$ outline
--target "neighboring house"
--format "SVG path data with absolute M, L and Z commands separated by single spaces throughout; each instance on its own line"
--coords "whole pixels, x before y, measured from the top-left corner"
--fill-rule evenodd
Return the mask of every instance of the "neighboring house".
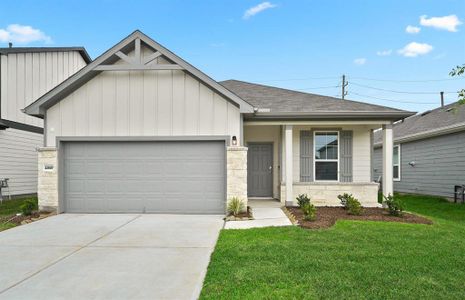
M 9 188 L 11 195 L 15 196 L 37 193 L 37 148 L 43 145 L 43 120 L 26 115 L 21 110 L 87 64 L 90 59 L 84 48 L 39 48 L 11 47 L 9 48 L 0 48 L 0 179 L 9 178 Z
M 449 105 L 409 117 L 402 121 L 395 124 L 393 128 L 394 140 L 393 172 L 394 182 L 394 190 L 398 192 L 444 196 L 454 198 L 454 185 L 465 185 L 465 106 L 454 103 Z M 374 179 L 379 178 L 382 174 L 382 164 L 381 160 L 382 144 L 381 132 L 375 132 L 374 166 Z
M 224 213 L 227 200 L 237 196 L 246 202 L 249 197 L 275 198 L 286 204 L 291 204 L 299 193 L 308 193 L 317 205 L 339 205 L 337 195 L 346 192 L 353 193 L 366 206 L 376 206 L 378 185 L 371 180 L 372 130 L 384 125 L 387 144 L 392 143 L 391 123 L 414 113 L 391 108 L 231 80 L 218 83 L 139 31 L 135 31 L 74 75 L 27 107 L 25 113 L 45 120 L 45 147 L 39 151 L 39 205 L 45 209 L 56 209 L 60 212 L 113 212 Z M 392 153 L 385 156 L 385 165 L 392 165 Z M 392 193 L 392 186 L 386 185 L 384 193 Z

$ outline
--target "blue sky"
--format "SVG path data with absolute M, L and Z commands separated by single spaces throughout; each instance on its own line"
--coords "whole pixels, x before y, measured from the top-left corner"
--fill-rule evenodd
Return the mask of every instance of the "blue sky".
M 438 0 L 368 1 L 242 1 L 238 0 L 224 1 L 119 1 L 115 0 L 85 1 L 4 1 L 0 13 L 0 46 L 6 46 L 9 39 L 17 46 L 85 46 L 93 59 L 137 28 L 217 80 L 238 79 L 332 96 L 340 95 L 340 76 L 346 74 L 349 82 L 347 98 L 417 111 L 434 108 L 439 105 L 439 91 L 445 91 L 446 104 L 456 100 L 455 90 L 465 87 L 465 78 L 453 80 L 447 75 L 453 66 L 465 63 L 465 23 L 465 1 Z

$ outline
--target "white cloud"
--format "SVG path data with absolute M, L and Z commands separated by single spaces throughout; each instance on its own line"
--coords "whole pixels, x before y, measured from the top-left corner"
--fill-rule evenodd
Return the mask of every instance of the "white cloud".
M 429 18 L 428 19 L 426 15 L 424 15 L 420 17 L 420 24 L 423 26 L 428 27 L 432 27 L 437 29 L 446 30 L 451 32 L 455 32 L 457 31 L 457 27 L 463 23 L 458 19 L 459 18 L 455 15 L 451 15 L 440 17 L 433 17 Z
M 271 8 L 275 8 L 277 5 L 271 3 L 267 1 L 259 4 L 246 10 L 244 13 L 243 17 L 244 19 L 248 19 L 253 16 L 263 11 Z
M 386 50 L 377 51 L 376 54 L 379 56 L 388 56 L 392 54 L 392 50 L 390 49 Z
M 0 42 L 10 42 L 22 44 L 27 44 L 33 42 L 41 41 L 47 43 L 52 42 L 52 39 L 43 32 L 30 26 L 24 25 L 14 24 L 10 24 L 4 29 L 0 29 Z
M 422 43 L 412 42 L 408 44 L 403 48 L 399 50 L 398 49 L 398 53 L 406 57 L 416 57 L 420 55 L 424 55 L 432 51 L 433 50 L 433 46 L 429 45 L 430 44 Z
M 416 34 L 420 32 L 421 28 L 419 27 L 408 25 L 405 30 L 408 33 L 412 34 Z
M 366 63 L 367 59 L 365 58 L 358 58 L 354 60 L 354 63 L 358 65 L 364 65 Z

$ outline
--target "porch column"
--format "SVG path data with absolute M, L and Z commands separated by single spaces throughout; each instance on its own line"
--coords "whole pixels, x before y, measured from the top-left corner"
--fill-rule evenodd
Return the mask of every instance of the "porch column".
M 393 135 L 392 124 L 387 125 L 383 125 L 383 174 L 382 178 L 383 194 L 384 196 L 388 196 L 389 194 L 393 195 Z
M 292 205 L 293 203 L 293 125 L 286 125 L 285 128 L 285 174 L 286 190 L 285 188 L 286 194 L 286 200 L 285 205 Z

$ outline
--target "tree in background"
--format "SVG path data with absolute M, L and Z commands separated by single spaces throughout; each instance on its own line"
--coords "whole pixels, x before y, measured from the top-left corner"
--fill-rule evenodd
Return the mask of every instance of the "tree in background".
M 463 66 L 458 66 L 455 68 L 453 68 L 449 75 L 453 77 L 456 76 L 462 76 L 465 72 L 465 64 L 461 65 Z M 458 91 L 458 102 L 460 105 L 465 104 L 465 89 L 462 89 Z

